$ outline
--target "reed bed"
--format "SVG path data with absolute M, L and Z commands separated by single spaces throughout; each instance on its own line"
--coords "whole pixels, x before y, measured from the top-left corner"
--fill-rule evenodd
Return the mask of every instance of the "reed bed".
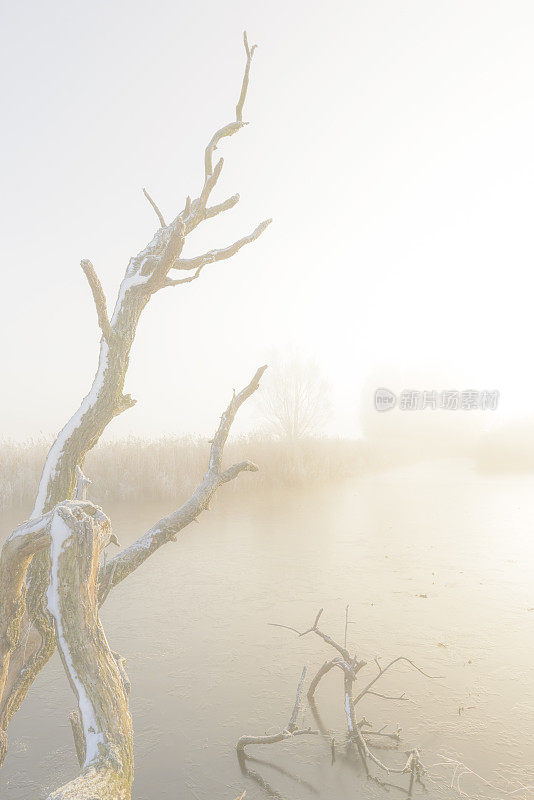
M 84 470 L 93 482 L 89 497 L 100 505 L 109 502 L 155 500 L 181 500 L 197 485 L 207 466 L 209 443 L 205 438 L 188 436 L 147 440 L 135 438 L 103 442 L 88 454 Z M 244 475 L 230 485 L 230 492 L 255 492 L 262 488 L 275 488 L 283 486 L 311 486 L 315 484 L 341 481 L 355 475 L 367 465 L 366 445 L 361 441 L 326 438 L 311 438 L 294 441 L 286 441 L 260 436 L 246 436 L 229 441 L 225 450 L 225 460 L 228 464 L 248 458 L 260 465 L 259 473 Z M 0 511 L 30 507 L 34 499 L 43 465 L 50 442 L 43 439 L 22 443 L 0 441 Z

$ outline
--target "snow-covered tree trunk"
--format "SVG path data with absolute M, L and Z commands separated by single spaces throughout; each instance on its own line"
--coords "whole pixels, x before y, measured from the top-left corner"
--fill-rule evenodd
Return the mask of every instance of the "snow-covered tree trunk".
M 271 220 L 263 222 L 251 233 L 228 246 L 186 259 L 180 257 L 188 234 L 201 223 L 232 208 L 239 200 L 238 194 L 216 205 L 207 205 L 223 168 L 222 158 L 213 166 L 213 153 L 222 139 L 234 134 L 245 125 L 242 118 L 254 48 L 249 46 L 245 33 L 246 66 L 234 120 L 214 133 L 205 150 L 203 187 L 194 201 L 187 197 L 183 210 L 167 225 L 159 209 L 145 190 L 145 195 L 156 212 L 160 226 L 150 243 L 130 261 L 119 289 L 113 313 L 109 318 L 105 296 L 92 263 L 87 260 L 80 262 L 91 289 L 102 333 L 97 370 L 90 391 L 57 437 L 48 454 L 30 521 L 19 527 L 5 543 L 0 560 L 0 765 L 7 754 L 7 727 L 38 674 L 58 646 L 67 674 L 78 700 L 78 711 L 71 717 L 77 750 L 83 765 L 82 775 L 50 797 L 104 800 L 130 798 L 133 771 L 130 721 L 122 665 L 109 648 L 98 619 L 98 609 L 111 589 L 147 559 L 159 546 L 175 539 L 178 532 L 201 514 L 219 485 L 235 478 L 241 471 L 258 469 L 247 461 L 222 470 L 222 451 L 238 408 L 257 388 L 265 367 L 259 369 L 248 386 L 231 400 L 212 442 L 208 469 L 200 486 L 181 508 L 159 521 L 142 538 L 101 567 L 98 558 L 110 535 L 109 521 L 102 512 L 84 501 L 82 466 L 87 452 L 95 445 L 111 420 L 136 402 L 123 392 L 130 353 L 140 316 L 153 294 L 164 288 L 186 284 L 198 278 L 206 265 L 229 258 L 261 235 Z M 172 278 L 174 270 L 185 272 L 185 277 Z
M 78 710 L 70 716 L 82 774 L 50 796 L 56 800 L 91 797 L 100 800 L 129 800 L 133 778 L 133 732 L 128 706 L 129 685 L 123 678 L 119 660 L 110 649 L 98 615 L 98 575 L 100 554 L 109 542 L 111 531 L 110 520 L 98 508 L 74 503 L 56 505 L 49 523 L 51 564 L 46 606 L 54 621 L 58 649 L 66 672 L 78 702 Z

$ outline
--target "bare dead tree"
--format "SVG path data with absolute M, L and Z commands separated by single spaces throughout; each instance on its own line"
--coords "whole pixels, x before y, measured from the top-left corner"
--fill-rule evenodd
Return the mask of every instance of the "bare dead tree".
M 333 764 L 336 759 L 337 743 L 342 737 L 334 735 L 324 727 L 315 704 L 315 693 L 323 677 L 333 670 L 341 672 L 343 679 L 343 706 L 347 730 L 344 739 L 349 746 L 355 746 L 366 776 L 385 786 L 391 786 L 370 772 L 369 762 L 373 764 L 388 775 L 410 775 L 407 789 L 398 786 L 411 797 L 416 782 L 422 784 L 424 769 L 417 748 L 407 751 L 404 763 L 397 766 L 386 764 L 377 754 L 376 750 L 384 747 L 383 742 L 387 741 L 396 750 L 401 739 L 399 727 L 393 732 L 386 730 L 387 725 L 374 731 L 371 724 L 364 716 L 358 721 L 356 711 L 358 703 L 367 695 L 375 696 L 383 699 L 400 701 L 408 699 L 404 693 L 397 695 L 382 694 L 372 689 L 387 671 L 397 663 L 404 662 L 423 675 L 429 678 L 438 678 L 425 672 L 410 659 L 404 656 L 397 657 L 382 668 L 378 657 L 374 660 L 378 673 L 364 684 L 361 690 L 354 697 L 354 688 L 360 672 L 367 666 L 367 662 L 358 659 L 357 653 L 352 654 L 347 648 L 347 636 L 349 620 L 347 606 L 345 618 L 345 633 L 343 645 L 318 627 L 324 609 L 319 610 L 312 625 L 302 631 L 294 627 L 276 623 L 269 625 L 292 631 L 300 637 L 313 633 L 339 654 L 323 663 L 312 679 L 307 690 L 307 699 L 319 730 L 314 732 L 311 728 L 300 730 L 295 726 L 301 703 L 301 698 L 306 672 L 304 667 L 299 685 L 293 714 L 288 725 L 278 733 L 268 736 L 241 736 L 236 746 L 241 765 L 246 747 L 252 745 L 273 744 L 300 734 L 320 733 L 327 743 Z
M 256 399 L 257 406 L 268 433 L 291 440 L 297 440 L 316 433 L 327 420 L 330 412 L 330 387 L 314 361 L 293 356 L 286 359 L 275 360 L 271 365 L 270 373 Z
M 82 774 L 50 796 L 49 800 L 130 800 L 133 774 L 132 729 L 128 706 L 129 683 L 122 658 L 110 649 L 99 620 L 99 609 L 111 590 L 165 543 L 175 541 L 179 532 L 199 517 L 218 488 L 244 471 L 258 470 L 249 460 L 223 468 L 223 452 L 234 418 L 241 405 L 256 391 L 266 366 L 259 368 L 248 385 L 232 398 L 213 437 L 206 474 L 190 498 L 177 510 L 163 518 L 135 542 L 109 561 L 100 558 L 105 547 L 114 540 L 109 520 L 102 510 L 85 500 L 88 481 L 82 473 L 84 459 L 113 418 L 136 403 L 124 390 L 130 352 L 142 311 L 156 292 L 198 279 L 206 265 L 229 258 L 262 234 L 271 221 L 265 220 L 250 233 L 230 245 L 190 258 L 181 258 L 186 238 L 199 224 L 232 208 L 240 200 L 237 194 L 217 204 L 209 204 L 223 167 L 222 158 L 213 166 L 213 154 L 222 140 L 237 133 L 245 124 L 243 114 L 254 50 L 244 33 L 245 69 L 234 120 L 216 130 L 205 149 L 203 185 L 195 199 L 187 197 L 184 208 L 168 225 L 153 199 L 143 190 L 161 225 L 148 245 L 129 262 L 110 317 L 101 283 L 90 260 L 80 262 L 94 299 L 101 336 L 98 367 L 89 393 L 58 435 L 46 458 L 31 519 L 15 530 L 4 544 L 0 559 L 0 764 L 7 754 L 7 727 L 33 682 L 57 646 L 78 705 L 70 718 Z

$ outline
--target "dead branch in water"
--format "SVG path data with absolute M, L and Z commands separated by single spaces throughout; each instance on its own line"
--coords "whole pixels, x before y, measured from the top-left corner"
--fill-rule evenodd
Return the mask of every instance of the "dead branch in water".
M 236 745 L 237 753 L 243 753 L 245 747 L 249 745 L 271 744 L 279 742 L 293 737 L 305 735 L 318 735 L 319 732 L 310 728 L 304 729 L 298 729 L 297 720 L 299 714 L 301 703 L 303 686 L 306 676 L 307 666 L 304 666 L 298 685 L 294 707 L 288 723 L 284 728 L 275 734 L 271 735 L 257 736 L 241 736 Z
M 306 675 L 306 668 L 302 671 L 294 710 L 288 726 L 280 732 L 271 736 L 242 736 L 236 744 L 241 764 L 245 747 L 250 744 L 269 744 L 281 741 L 299 733 L 320 733 L 328 747 L 332 764 L 335 764 L 338 744 L 343 738 L 326 729 L 320 719 L 315 703 L 315 693 L 323 677 L 333 670 L 340 670 L 343 675 L 343 705 L 347 729 L 344 740 L 349 747 L 355 748 L 366 777 L 385 787 L 392 786 L 370 772 L 370 764 L 389 775 L 410 775 L 408 788 L 397 786 L 411 798 L 416 783 L 424 786 L 422 779 L 425 772 L 418 750 L 414 748 L 406 752 L 406 760 L 399 765 L 385 763 L 376 753 L 377 749 L 397 749 L 400 741 L 400 727 L 393 732 L 386 731 L 387 725 L 374 731 L 371 724 L 364 716 L 359 722 L 356 717 L 356 707 L 364 697 L 368 695 L 387 700 L 404 701 L 408 699 L 404 693 L 393 695 L 377 692 L 373 688 L 386 672 L 397 663 L 404 662 L 426 677 L 431 679 L 439 677 L 428 674 L 406 656 L 397 656 L 383 668 L 377 656 L 374 662 L 379 672 L 363 686 L 355 696 L 355 685 L 361 672 L 367 665 L 366 661 L 358 659 L 357 652 L 352 653 L 347 646 L 349 618 L 347 605 L 345 612 L 344 644 L 340 643 L 318 626 L 324 609 L 319 610 L 311 626 L 302 630 L 292 626 L 278 623 L 269 623 L 270 626 L 289 630 L 301 637 L 313 633 L 338 653 L 335 657 L 324 662 L 310 682 L 307 693 L 309 706 L 320 730 L 291 731 L 291 725 L 295 723 L 300 707 L 300 699 Z M 394 744 L 386 746 L 385 739 Z

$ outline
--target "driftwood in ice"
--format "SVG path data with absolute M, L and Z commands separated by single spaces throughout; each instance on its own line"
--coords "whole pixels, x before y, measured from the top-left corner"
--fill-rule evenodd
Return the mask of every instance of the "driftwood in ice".
M 346 646 L 349 622 L 347 605 L 345 620 L 345 636 L 343 645 L 318 627 L 324 609 L 319 610 L 312 625 L 302 631 L 291 626 L 274 623 L 270 625 L 295 632 L 300 638 L 313 633 L 338 653 L 335 657 L 324 662 L 312 679 L 307 690 L 307 699 L 318 730 L 308 728 L 300 729 L 297 724 L 306 674 L 306 666 L 303 670 L 299 684 L 293 713 L 287 726 L 276 734 L 259 736 L 241 736 L 236 745 L 239 762 L 243 773 L 261 783 L 261 777 L 245 768 L 249 752 L 245 750 L 248 746 L 274 744 L 303 735 L 320 734 L 330 749 L 332 765 L 336 760 L 340 741 L 350 748 L 355 748 L 366 776 L 385 786 L 391 785 L 371 773 L 370 763 L 388 775 L 409 775 L 409 783 L 407 788 L 400 787 L 411 797 L 416 782 L 422 785 L 424 770 L 417 748 L 407 751 L 405 762 L 400 765 L 390 765 L 377 755 L 378 742 L 390 741 L 396 746 L 400 741 L 400 728 L 392 732 L 386 730 L 387 726 L 375 731 L 365 717 L 358 720 L 356 712 L 358 703 L 367 695 L 389 700 L 403 701 L 407 699 L 405 694 L 389 695 L 378 692 L 373 688 L 386 672 L 397 663 L 406 662 L 414 669 L 428 678 L 439 677 L 427 674 L 410 659 L 403 656 L 397 657 L 382 668 L 379 657 L 375 658 L 377 673 L 355 692 L 355 688 L 362 672 L 367 665 L 366 661 L 358 659 L 357 653 L 351 653 Z M 322 723 L 315 701 L 315 693 L 322 679 L 332 670 L 340 672 L 343 677 L 342 705 L 345 717 L 347 730 L 342 736 L 334 736 Z

